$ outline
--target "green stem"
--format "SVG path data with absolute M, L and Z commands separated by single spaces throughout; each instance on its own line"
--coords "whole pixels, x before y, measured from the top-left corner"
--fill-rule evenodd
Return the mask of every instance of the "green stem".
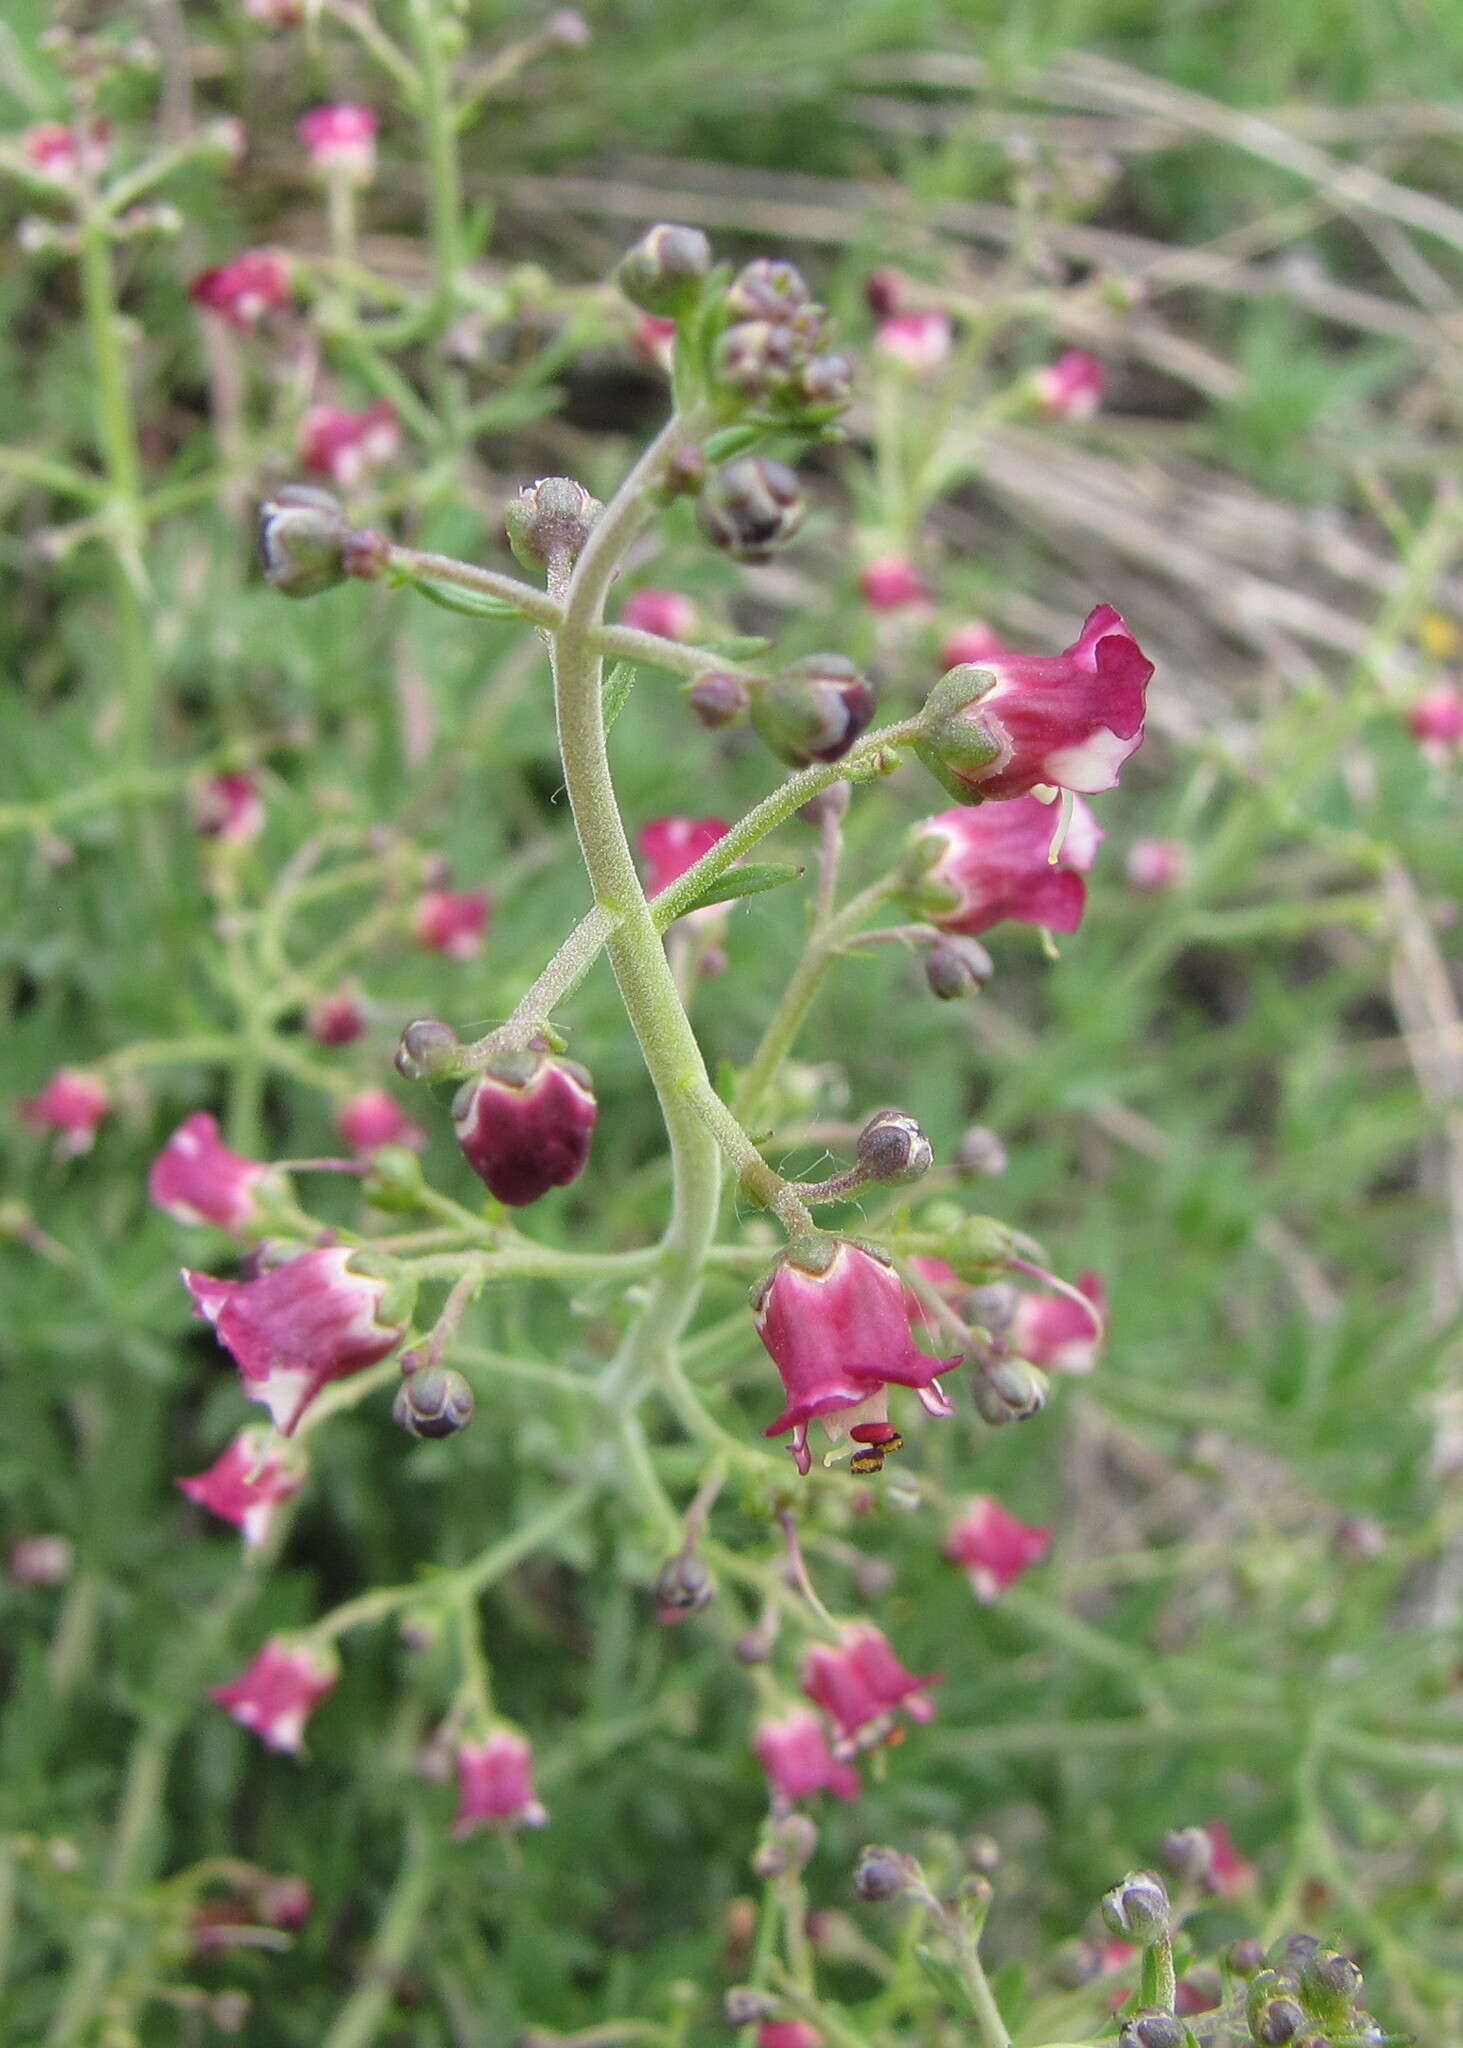
M 433 267 L 432 324 L 439 333 L 449 323 L 456 303 L 458 274 L 462 259 L 461 189 L 450 72 L 442 37 L 443 22 L 432 0 L 410 0 L 409 15 L 420 87 L 419 108 L 429 173 L 429 232 Z
M 321 2048 L 364 2048 L 375 2039 L 395 2000 L 397 1976 L 415 1947 L 436 1886 L 435 1843 L 425 1824 L 417 1817 L 408 1822 L 404 1856 L 370 1950 L 360 1982 L 321 2041 Z

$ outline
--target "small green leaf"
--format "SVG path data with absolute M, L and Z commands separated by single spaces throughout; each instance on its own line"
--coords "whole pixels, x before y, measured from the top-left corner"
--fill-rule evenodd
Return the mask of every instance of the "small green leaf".
M 637 668 L 629 662 L 622 661 L 615 664 L 604 681 L 602 696 L 604 728 L 607 734 L 615 722 L 637 680 Z
M 974 2020 L 978 2014 L 959 1972 L 953 1962 L 928 1946 L 916 1946 L 914 1953 L 925 1975 L 941 1996 L 955 2011 Z
M 703 651 L 731 660 L 743 661 L 755 658 L 769 651 L 775 643 L 763 636 L 744 635 L 712 640 L 701 643 Z
M 469 617 L 506 619 L 523 616 L 512 602 L 481 592 L 427 578 L 407 578 L 408 585 L 440 608 Z
M 703 444 L 703 452 L 709 464 L 718 464 L 743 453 L 755 445 L 762 435 L 763 429 L 758 426 L 737 424 L 725 427 L 710 435 Z
M 801 876 L 806 869 L 789 865 L 768 863 L 732 867 L 711 882 L 680 911 L 680 915 L 714 904 L 776 888 Z

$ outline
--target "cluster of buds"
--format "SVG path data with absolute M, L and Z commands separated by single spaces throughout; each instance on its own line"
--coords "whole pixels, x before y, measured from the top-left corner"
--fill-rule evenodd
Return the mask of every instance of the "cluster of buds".
M 815 430 L 835 419 L 849 401 L 853 371 L 849 358 L 829 348 L 828 315 L 813 299 L 803 275 L 790 263 L 760 258 L 743 268 L 721 296 L 706 323 L 712 388 L 721 395 L 728 418 L 754 418 L 807 431 Z
M 734 560 L 747 563 L 764 563 L 798 534 L 806 513 L 806 504 L 797 476 L 787 465 L 768 457 L 744 457 L 714 470 L 701 493 L 696 510 L 704 537 Z

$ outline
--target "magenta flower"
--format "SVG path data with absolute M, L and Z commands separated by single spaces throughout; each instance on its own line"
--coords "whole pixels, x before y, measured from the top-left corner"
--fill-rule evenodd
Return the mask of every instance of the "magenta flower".
M 858 1796 L 860 1786 L 856 1769 L 849 1762 L 836 1759 L 829 1748 L 823 1722 L 809 1709 L 798 1708 L 783 1718 L 762 1720 L 755 1731 L 753 1748 L 765 1772 L 775 1801 L 792 1803 L 826 1790 L 847 1801 Z
M 620 624 L 673 641 L 688 641 L 696 631 L 698 615 L 694 601 L 682 593 L 667 589 L 647 588 L 634 593 L 628 600 L 621 614 Z
M 350 1269 L 351 1249 L 339 1246 L 306 1251 L 252 1279 L 228 1281 L 185 1269 L 183 1276 L 199 1311 L 208 1318 L 239 1367 L 245 1397 L 266 1404 L 277 1429 L 291 1435 L 312 1400 L 330 1380 L 351 1375 L 387 1357 L 405 1335 L 405 1322 L 382 1322 L 389 1282 Z
M 263 802 L 256 781 L 250 775 L 230 773 L 214 776 L 196 792 L 192 807 L 192 821 L 196 832 L 225 844 L 247 844 L 256 839 L 263 828 L 265 817 Z
M 1070 1376 L 1084 1376 L 1094 1369 L 1106 1335 L 1107 1299 L 1100 1275 L 1090 1270 L 1080 1273 L 1075 1286 L 1089 1307 L 1063 1293 L 1023 1296 L 1010 1326 L 1009 1341 L 1012 1351 L 1044 1370 Z
M 459 1144 L 469 1164 L 497 1199 L 511 1206 L 525 1206 L 555 1187 L 571 1184 L 582 1171 L 588 1156 L 598 1107 L 589 1074 L 583 1067 L 551 1054 L 532 1050 L 500 1058 L 480 1077 L 463 1085 L 453 1104 L 453 1118 Z
M 458 1809 L 452 1833 L 461 1838 L 479 1825 L 490 1824 L 511 1828 L 523 1825 L 535 1827 L 544 1825 L 549 1817 L 534 1793 L 532 1751 L 526 1739 L 506 1727 L 499 1727 L 484 1742 L 462 1742 L 457 1752 Z
M 306 113 L 298 123 L 298 133 L 314 167 L 325 175 L 339 175 L 351 184 L 368 184 L 375 174 L 375 139 L 379 124 L 377 115 L 367 107 L 353 103 L 322 104 Z
M 1446 759 L 1449 754 L 1463 746 L 1463 692 L 1454 684 L 1442 683 L 1424 692 L 1413 701 L 1407 716 L 1409 730 L 1424 752 L 1438 759 Z
M 634 339 L 636 350 L 646 363 L 668 375 L 672 371 L 678 322 L 671 318 L 643 313 L 636 320 Z
M 266 315 L 288 303 L 291 291 L 291 272 L 286 258 L 273 250 L 247 250 L 223 265 L 202 272 L 191 283 L 188 294 L 192 301 L 239 330 L 247 330 L 257 325 Z
M 807 1424 L 817 1418 L 834 1442 L 847 1436 L 855 1446 L 851 1469 L 877 1472 L 887 1454 L 900 1448 L 902 1440 L 888 1420 L 888 1389 L 892 1384 L 914 1388 L 928 1413 L 945 1417 L 953 1412 L 936 1376 L 961 1364 L 959 1356 L 937 1361 L 919 1350 L 912 1340 L 903 1282 L 883 1255 L 843 1239 L 820 1237 L 793 1245 L 781 1256 L 763 1284 L 754 1305 L 756 1327 L 783 1380 L 787 1404 L 763 1433 L 770 1438 L 792 1430 L 791 1451 L 800 1474 L 810 1471 Z
M 949 360 L 952 343 L 952 330 L 949 318 L 940 311 L 896 311 L 881 320 L 874 337 L 874 347 L 878 355 L 913 375 L 926 376 L 943 367 Z
M 1103 365 L 1089 352 L 1073 349 L 1066 351 L 1054 362 L 1034 372 L 1033 383 L 1039 405 L 1049 417 L 1063 419 L 1083 419 L 1093 416 L 1100 407 L 1105 385 Z
M 940 1680 L 936 1676 L 916 1677 L 904 1667 L 882 1632 L 867 1623 L 846 1628 L 838 1647 L 819 1645 L 810 1650 L 802 1674 L 802 1690 L 827 1716 L 835 1729 L 835 1756 L 887 1741 L 895 1729 L 894 1715 L 901 1709 L 917 1722 L 929 1721 L 935 1712 L 926 1690 Z
M 1057 657 L 1004 654 L 978 664 L 996 678 L 985 694 L 944 719 L 920 750 L 922 757 L 962 801 L 1017 797 L 1043 784 L 1090 794 L 1116 786 L 1121 767 L 1143 741 L 1146 687 L 1154 671 L 1118 613 L 1104 604 L 1091 611 L 1076 642 Z
M 1162 894 L 1181 885 L 1188 875 L 1190 864 L 1189 848 L 1184 842 L 1172 839 L 1144 838 L 1133 843 L 1126 857 L 1125 870 L 1128 883 L 1142 893 Z
M 339 1665 L 332 1651 L 280 1636 L 269 1638 L 239 1679 L 211 1690 L 210 1697 L 226 1709 L 239 1724 L 257 1735 L 269 1749 L 286 1753 L 298 1753 L 308 1717 L 337 1681 Z
M 910 607 L 927 602 L 929 592 L 912 563 L 905 556 L 887 555 L 868 562 L 860 572 L 860 589 L 865 602 L 874 611 L 886 611 Z
M 305 469 L 330 480 L 339 490 L 350 492 L 359 489 L 374 470 L 392 461 L 400 448 L 400 431 L 396 411 L 389 401 L 382 399 L 359 411 L 329 406 L 312 407 L 302 418 L 297 439 L 298 458 Z
M 1254 1865 L 1244 1858 L 1235 1847 L 1227 1827 L 1222 1821 L 1213 1821 L 1204 1825 L 1211 1845 L 1211 1863 L 1205 1886 L 1208 1890 L 1222 1897 L 1229 1897 L 1250 1887 L 1254 1882 L 1256 1874 Z
M 757 2048 L 822 2048 L 823 2035 L 808 2022 L 795 2019 L 766 2020 L 758 2027 Z
M 637 843 L 647 869 L 646 893 L 653 898 L 671 886 L 724 836 L 729 828 L 723 820 L 713 817 L 695 819 L 679 815 L 650 821 L 639 831 Z
M 418 943 L 460 960 L 470 959 L 480 951 L 491 908 L 492 897 L 486 890 L 457 892 L 431 889 L 420 898 L 413 913 L 412 932 Z
M 195 1112 L 174 1131 L 151 1168 L 148 1185 L 151 1201 L 181 1222 L 196 1225 L 211 1223 L 229 1232 L 244 1232 L 259 1221 L 258 1189 L 272 1177 L 272 1168 L 234 1152 L 219 1139 L 216 1119 L 206 1112 Z
M 342 990 L 323 998 L 311 1008 L 306 1019 L 306 1030 L 315 1042 L 327 1048 L 335 1048 L 354 1042 L 363 1035 L 367 1027 L 367 1018 L 360 1000 L 350 990 Z
M 977 1599 L 988 1604 L 1050 1550 L 1051 1528 L 1023 1524 L 991 1496 L 981 1495 L 969 1500 L 947 1534 L 943 1555 L 965 1570 Z
M 109 157 L 110 125 L 105 121 L 93 120 L 82 126 L 73 127 L 54 122 L 38 124 L 26 130 L 21 139 L 22 154 L 32 167 L 61 184 L 75 186 L 84 180 L 100 177 L 106 170 Z
M 419 1150 L 426 1145 L 426 1134 L 422 1127 L 406 1115 L 394 1098 L 381 1088 L 364 1090 L 348 1099 L 337 1112 L 335 1121 L 337 1130 L 353 1152 L 360 1156 L 368 1156 L 382 1146 L 393 1145 Z
M 985 666 L 1010 657 L 1014 652 L 989 625 L 982 621 L 971 621 L 953 631 L 942 644 L 939 657 L 943 670 L 966 665 Z
M 1061 821 L 1057 807 L 1027 795 L 1008 802 L 971 809 L 957 807 L 922 821 L 910 834 L 911 898 L 923 916 L 946 932 L 975 937 L 1004 920 L 1015 919 L 1064 933 L 1077 930 L 1085 907 L 1086 890 L 1081 873 L 1090 868 L 1104 834 L 1082 799 L 1073 799 L 1072 815 L 1055 864 L 1049 854 Z
M 178 1488 L 193 1502 L 241 1529 L 246 1547 L 257 1547 L 266 1541 L 279 1507 L 297 1492 L 305 1479 L 303 1469 L 291 1463 L 269 1431 L 248 1428 L 237 1435 L 213 1465 L 201 1474 L 177 1480 Z
M 100 1080 L 76 1068 L 64 1067 L 58 1070 L 37 1095 L 19 1104 L 21 1118 L 36 1128 L 53 1130 L 58 1134 L 57 1149 L 63 1156 L 78 1156 L 92 1149 L 97 1128 L 113 1106 L 110 1093 Z

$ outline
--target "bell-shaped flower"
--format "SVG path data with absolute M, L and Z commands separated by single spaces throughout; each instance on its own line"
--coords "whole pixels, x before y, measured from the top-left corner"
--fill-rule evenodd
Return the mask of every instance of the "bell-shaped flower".
M 959 1356 L 938 1360 L 919 1350 L 913 1340 L 904 1285 L 886 1257 L 845 1239 L 818 1236 L 792 1245 L 779 1259 L 753 1299 L 757 1332 L 778 1368 L 786 1394 L 785 1408 L 763 1433 L 770 1437 L 793 1431 L 791 1450 L 800 1473 L 811 1469 L 806 1427 L 816 1418 L 833 1441 L 846 1437 L 854 1444 L 853 1471 L 878 1471 L 885 1456 L 901 1447 L 902 1440 L 888 1419 L 888 1389 L 892 1385 L 914 1388 L 927 1412 L 942 1417 L 953 1412 L 937 1375 L 962 1363 Z
M 634 593 L 627 601 L 620 617 L 620 624 L 669 640 L 683 642 L 692 639 L 696 631 L 698 619 L 697 607 L 689 596 L 673 590 L 658 588 L 645 588 Z
M 1088 352 L 1071 348 L 1033 374 L 1032 384 L 1039 404 L 1048 417 L 1060 419 L 1084 419 L 1093 416 L 1100 407 L 1106 380 L 1102 363 Z
M 877 557 L 865 564 L 859 575 L 860 590 L 866 604 L 874 611 L 891 611 L 927 603 L 929 591 L 914 565 L 907 557 L 895 554 Z
M 990 1495 L 969 1499 L 947 1534 L 943 1554 L 965 1570 L 977 1599 L 989 1605 L 1030 1566 L 1046 1556 L 1051 1540 L 1051 1528 L 1023 1524 Z
M 916 750 L 933 771 L 962 802 L 1014 798 L 1044 785 L 1090 794 L 1115 787 L 1122 766 L 1142 742 L 1147 686 L 1154 671 L 1119 614 L 1109 605 L 1092 610 L 1074 644 L 1058 656 L 994 655 L 972 667 L 968 683 L 984 692 L 934 720 Z M 947 696 L 965 680 L 956 669 L 938 687 Z
M 394 407 L 385 399 L 359 410 L 330 406 L 313 407 L 303 416 L 297 438 L 297 453 L 304 469 L 326 478 L 343 492 L 359 489 L 376 469 L 392 461 L 400 448 L 400 428 Z
M 873 345 L 876 356 L 914 376 L 927 376 L 942 368 L 949 361 L 952 345 L 952 326 L 947 315 L 937 310 L 920 311 L 894 311 L 881 320 L 875 331 Z
M 332 1649 L 277 1635 L 267 1640 L 245 1671 L 231 1683 L 212 1689 L 210 1696 L 244 1727 L 255 1733 L 269 1749 L 286 1753 L 298 1753 L 308 1717 L 337 1681 L 339 1664 Z
M 1081 875 L 1090 868 L 1104 834 L 1088 806 L 1074 797 L 1065 833 L 1057 840 L 1062 821 L 1059 807 L 1029 795 L 1008 802 L 972 808 L 957 807 L 922 821 L 911 833 L 907 873 L 910 899 L 921 915 L 944 931 L 973 937 L 1010 918 L 1066 933 L 1077 930 L 1085 907 L 1086 887 Z
M 368 185 L 375 173 L 375 139 L 379 123 L 376 113 L 364 106 L 350 102 L 319 105 L 306 113 L 298 124 L 298 133 L 314 167 L 326 176 L 339 176 L 351 184 Z
M 480 1825 L 541 1827 L 549 1817 L 534 1792 L 532 1751 L 527 1740 L 513 1730 L 500 1725 L 483 1741 L 461 1743 L 457 1749 L 456 1767 L 459 1801 L 453 1832 L 460 1838 Z
M 826 1790 L 847 1801 L 856 1798 L 860 1789 L 857 1771 L 850 1762 L 833 1757 L 822 1720 L 809 1708 L 797 1708 L 784 1717 L 759 1722 L 752 1745 L 765 1773 L 775 1801 L 792 1803 Z
M 232 1354 L 239 1368 L 245 1397 L 266 1404 L 277 1429 L 290 1435 L 311 1401 L 329 1381 L 361 1371 L 390 1354 L 405 1334 L 406 1322 L 389 1319 L 392 1282 L 351 1268 L 351 1248 L 338 1246 L 307 1251 L 250 1279 L 228 1281 L 186 1270 L 183 1276 L 199 1310 L 213 1323 L 219 1340 Z
M 460 960 L 470 959 L 480 951 L 491 907 L 491 895 L 486 891 L 451 891 L 438 889 L 426 892 L 417 902 L 412 917 L 412 934 L 418 943 Z
M 407 1116 L 395 1099 L 383 1089 L 372 1087 L 345 1100 L 335 1115 L 336 1128 L 354 1153 L 366 1158 L 384 1145 L 404 1146 L 417 1151 L 425 1146 L 426 1134 L 420 1125 Z
M 827 1716 L 835 1729 L 835 1756 L 886 1741 L 895 1732 L 895 1715 L 902 1710 L 918 1723 L 930 1720 L 935 1710 L 927 1689 L 940 1681 L 936 1676 L 920 1677 L 908 1672 L 881 1631 L 869 1624 L 857 1624 L 845 1630 L 837 1646 L 819 1644 L 810 1650 L 802 1674 L 802 1690 Z
M 279 1507 L 298 1491 L 304 1480 L 304 1470 L 290 1459 L 271 1433 L 263 1429 L 247 1429 L 239 1433 L 210 1468 L 196 1476 L 178 1479 L 177 1486 L 190 1500 L 241 1529 L 246 1546 L 256 1548 L 266 1540 Z
M 20 1103 L 20 1113 L 25 1122 L 38 1129 L 57 1132 L 57 1151 L 66 1156 L 77 1156 L 91 1150 L 97 1128 L 113 1106 L 110 1092 L 99 1079 L 79 1069 L 64 1067 L 58 1070 L 37 1095 Z
M 188 287 L 192 301 L 241 331 L 257 325 L 266 315 L 288 303 L 291 293 L 291 271 L 287 259 L 275 250 L 246 250 L 228 262 L 199 274 Z
M 151 1201 L 178 1220 L 191 1225 L 212 1224 L 231 1233 L 245 1232 L 260 1220 L 259 1190 L 275 1176 L 273 1168 L 232 1151 L 219 1137 L 216 1119 L 206 1112 L 194 1112 L 174 1131 L 151 1168 L 148 1185 Z
M 454 1127 L 465 1159 L 497 1199 L 511 1206 L 527 1206 L 551 1189 L 574 1182 L 586 1164 L 598 1109 L 590 1076 L 582 1066 L 541 1050 L 531 1050 L 499 1056 L 480 1076 L 462 1085 L 453 1104 Z
M 1094 1369 L 1106 1335 L 1107 1298 L 1099 1274 L 1088 1269 L 1079 1275 L 1075 1287 L 1080 1300 L 1062 1292 L 1023 1296 L 1010 1326 L 1009 1341 L 1013 1352 L 1046 1371 L 1071 1376 L 1084 1376 Z

